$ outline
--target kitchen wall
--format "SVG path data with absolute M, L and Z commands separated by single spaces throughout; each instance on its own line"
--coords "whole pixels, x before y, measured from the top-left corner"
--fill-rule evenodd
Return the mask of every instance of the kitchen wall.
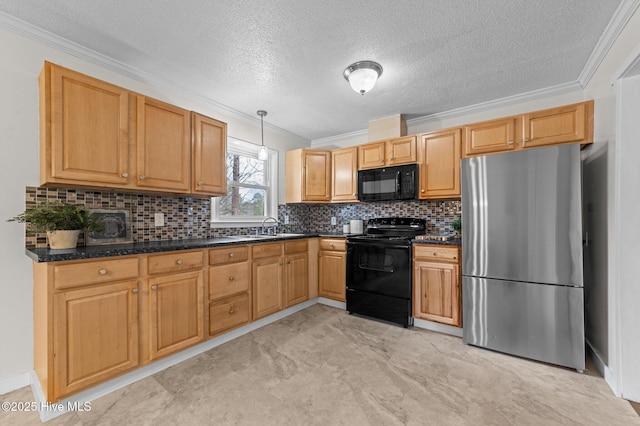
M 58 201 L 95 208 L 126 209 L 130 211 L 132 241 L 137 242 L 194 238 L 209 238 L 250 233 L 252 228 L 210 228 L 211 198 L 101 191 L 70 188 L 26 187 L 25 209 L 49 201 Z M 374 217 L 402 216 L 425 218 L 428 222 L 428 233 L 452 233 L 451 223 L 460 217 L 460 200 L 451 201 L 423 201 L 340 204 L 282 204 L 278 206 L 279 232 L 306 232 L 343 233 L 342 224 L 348 224 L 350 219 L 362 219 L 367 220 Z M 26 233 L 25 242 L 27 248 L 47 248 L 46 233 Z M 165 225 L 161 227 L 154 227 L 154 214 L 159 212 L 165 213 Z M 336 217 L 337 225 L 331 225 L 330 217 Z M 84 245 L 84 235 L 80 235 L 79 245 Z M 290 223 L 283 225 L 287 215 Z
M 25 188 L 39 186 L 39 151 L 38 76 L 46 59 L 50 61 L 126 88 L 227 122 L 229 136 L 260 144 L 260 118 L 241 115 L 191 93 L 186 93 L 180 89 L 180 82 L 157 81 L 153 76 L 130 69 L 123 73 L 114 71 L 108 59 L 94 53 L 68 46 L 46 32 L 30 29 L 0 16 L 0 90 L 0 144 L 2 151 L 0 162 L 0 237 L 0 324 L 2 331 L 0 342 L 0 393 L 29 384 L 29 372 L 33 370 L 33 333 L 32 268 L 30 259 L 24 254 L 25 230 L 23 225 L 5 222 L 25 209 Z M 310 141 L 272 127 L 266 119 L 264 129 L 265 146 L 279 150 L 279 157 L 283 158 L 286 151 L 308 146 Z M 285 182 L 284 165 L 279 171 L 280 182 Z M 280 186 L 279 197 L 284 202 L 284 186 Z M 22 33 L 27 33 L 36 38 L 26 38 Z M 256 105 L 256 110 L 267 106 Z

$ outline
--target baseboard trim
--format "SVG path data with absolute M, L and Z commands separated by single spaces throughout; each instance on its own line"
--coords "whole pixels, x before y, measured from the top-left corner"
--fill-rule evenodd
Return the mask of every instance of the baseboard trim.
M 462 328 L 455 327 L 444 324 L 436 323 L 431 321 L 415 318 L 414 319 L 414 326 L 420 328 L 438 332 L 462 338 L 463 332 Z
M 317 299 L 317 303 L 337 308 L 344 310 L 346 310 L 346 303 L 322 297 L 318 297 Z
M 0 379 L 0 395 L 2 395 L 27 386 L 31 384 L 32 371 L 27 371 L 11 377 L 3 379 Z
M 612 392 L 616 397 L 623 398 L 622 392 L 620 391 L 616 377 L 613 371 L 609 366 L 605 364 L 597 351 L 592 346 L 588 339 L 586 339 L 586 348 L 588 353 L 592 358 L 595 366 L 598 371 L 604 379 L 607 384 L 610 388 Z
M 312 299 L 251 323 L 175 354 L 159 360 L 124 375 L 52 404 L 48 405 L 34 371 L 31 385 L 35 400 L 39 407 L 44 407 L 40 411 L 41 422 L 46 422 L 67 412 L 69 407 L 82 407 L 84 403 L 92 401 L 154 374 L 186 360 L 267 325 L 318 303 L 318 299 Z

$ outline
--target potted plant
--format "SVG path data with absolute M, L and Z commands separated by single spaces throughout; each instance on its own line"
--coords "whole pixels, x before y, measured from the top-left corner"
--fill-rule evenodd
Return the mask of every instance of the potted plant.
M 48 201 L 27 210 L 21 214 L 8 220 L 26 223 L 29 231 L 39 232 L 46 231 L 50 249 L 67 249 L 76 247 L 79 234 L 81 230 L 102 232 L 104 227 L 89 210 L 86 206 L 74 205 L 64 203 L 57 201 Z
M 459 217 L 458 219 L 452 222 L 451 225 L 456 234 L 456 235 L 460 236 L 461 234 L 461 220 Z

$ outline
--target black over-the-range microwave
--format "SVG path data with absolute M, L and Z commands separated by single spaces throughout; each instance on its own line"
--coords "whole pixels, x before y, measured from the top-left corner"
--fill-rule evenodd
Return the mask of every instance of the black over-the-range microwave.
M 409 165 L 396 166 L 362 170 L 358 171 L 358 200 L 363 201 L 409 200 L 417 199 L 419 182 L 418 177 L 418 164 L 407 164 Z

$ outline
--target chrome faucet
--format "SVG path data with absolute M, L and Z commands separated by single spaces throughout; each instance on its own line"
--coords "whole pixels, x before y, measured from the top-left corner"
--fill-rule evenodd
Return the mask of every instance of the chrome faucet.
M 262 222 L 261 229 L 261 233 L 264 234 L 265 234 L 265 224 L 268 220 L 272 220 L 275 222 L 273 226 L 268 228 L 267 234 L 271 235 L 271 229 L 273 228 L 274 231 L 276 231 L 279 222 L 276 218 L 272 217 L 266 217 Z M 276 232 L 274 232 L 275 235 Z

